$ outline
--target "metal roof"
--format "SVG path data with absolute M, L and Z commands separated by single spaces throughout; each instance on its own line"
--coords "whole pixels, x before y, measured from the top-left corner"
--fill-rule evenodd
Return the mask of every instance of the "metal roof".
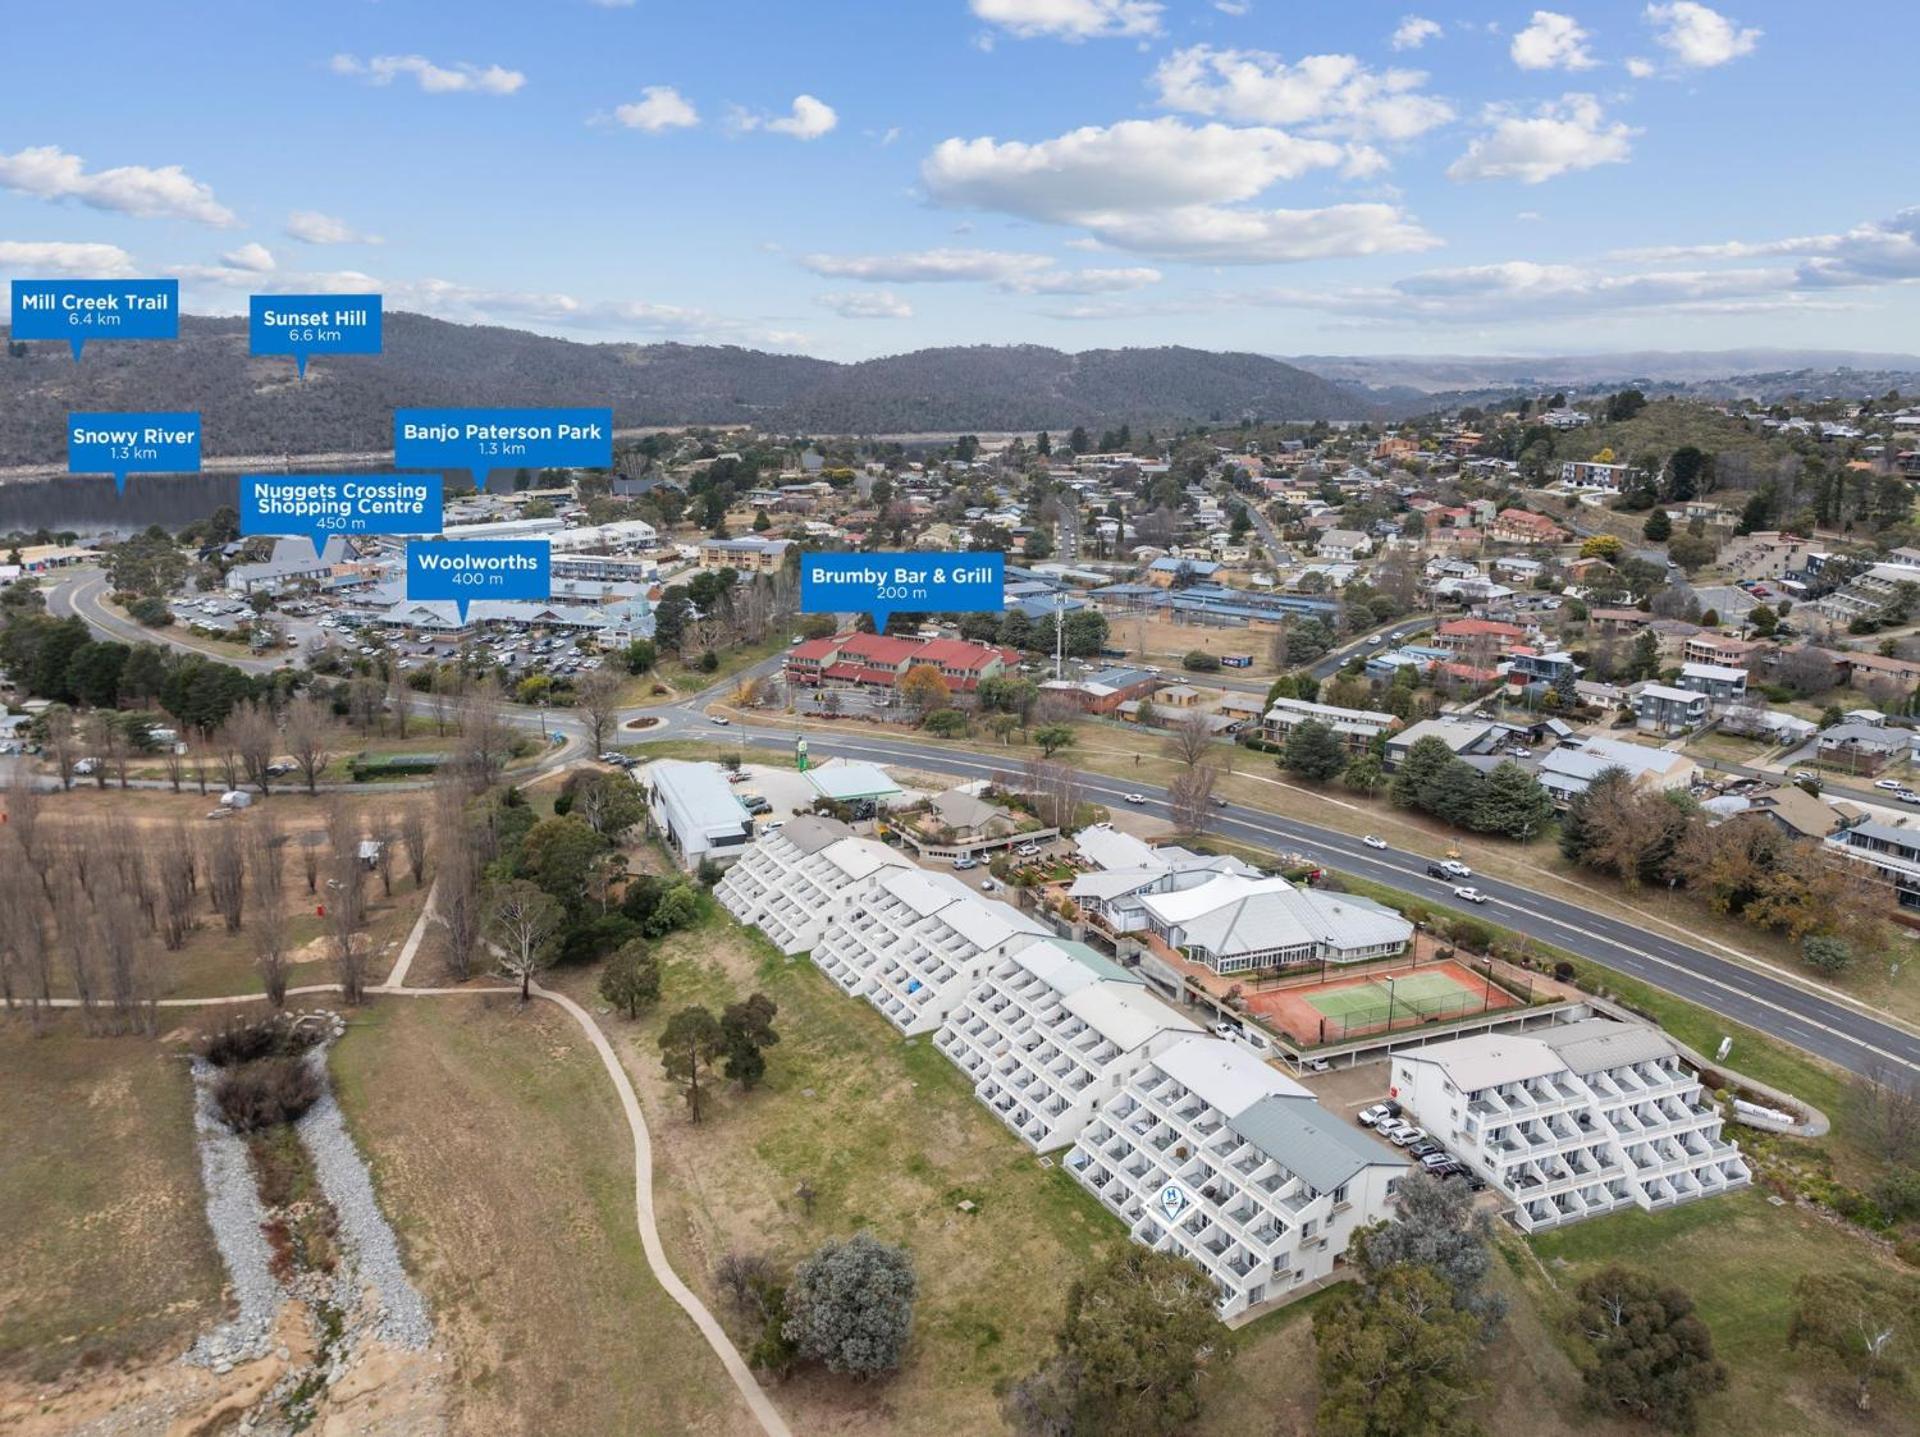
M 1227 1126 L 1240 1137 L 1250 1142 L 1319 1193 L 1330 1193 L 1370 1166 L 1406 1168 L 1408 1161 L 1335 1117 L 1309 1096 L 1287 1097 L 1268 1096 L 1228 1119 Z

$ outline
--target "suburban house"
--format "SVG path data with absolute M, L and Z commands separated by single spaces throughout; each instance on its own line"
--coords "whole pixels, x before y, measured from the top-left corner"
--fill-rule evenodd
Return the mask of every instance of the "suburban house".
M 1507 508 L 1501 510 L 1487 530 L 1488 537 L 1497 542 L 1527 545 L 1556 544 L 1566 541 L 1569 536 L 1567 531 L 1545 516 L 1517 508 Z
M 1153 1054 L 1200 1031 L 1196 1023 L 1151 994 L 1141 979 L 1083 944 L 1051 938 L 1012 949 L 980 969 L 941 1025 L 934 1044 L 974 1082 L 975 1096 L 1035 1150 L 1044 1152 L 1070 1143 L 1104 1102 Z
M 1665 791 L 1687 788 L 1698 774 L 1698 764 L 1684 754 L 1603 737 L 1590 737 L 1577 744 L 1563 743 L 1540 759 L 1536 776 L 1557 806 L 1563 807 L 1589 787 L 1604 772 L 1617 769 L 1625 773 L 1634 788 L 1649 791 Z
M 1322 560 L 1334 562 L 1351 562 L 1370 554 L 1374 547 L 1372 539 L 1367 534 L 1353 530 L 1329 529 L 1320 535 L 1314 549 L 1315 555 Z
M 1723 1137 L 1721 1112 L 1669 1038 L 1655 1027 L 1596 1018 L 1524 1033 L 1490 1033 L 1394 1052 L 1390 1096 L 1516 1207 L 1515 1218 L 1525 1232 L 1631 1207 L 1649 1211 L 1746 1186 L 1752 1175 L 1737 1145 Z
M 753 835 L 753 821 L 717 763 L 660 759 L 632 772 L 645 791 L 652 820 L 685 869 L 692 870 L 705 860 L 728 864 L 742 856 Z
M 1469 617 L 1445 621 L 1435 632 L 1432 643 L 1455 654 L 1483 652 L 1490 657 L 1500 654 L 1512 646 L 1525 643 L 1528 631 L 1516 625 L 1494 620 Z
M 1885 885 L 1898 908 L 1920 909 L 1920 830 L 1877 821 L 1869 821 L 1853 826 L 1827 839 L 1827 850 L 1868 868 L 1879 882 Z
M 1850 717 L 1846 721 L 1821 730 L 1815 736 L 1816 755 L 1820 763 L 1843 769 L 1852 774 L 1876 774 L 1890 763 L 1905 757 L 1910 750 L 1912 735 L 1908 730 L 1886 726 L 1883 719 L 1866 721 Z
M 873 874 L 843 905 L 840 915 L 827 925 L 813 951 L 814 966 L 849 994 L 865 999 L 908 1036 L 933 1031 L 990 964 L 1050 933 L 1050 929 L 1006 904 L 982 898 L 953 875 L 914 868 L 889 868 Z
M 1263 736 L 1271 743 L 1284 743 L 1294 729 L 1307 722 L 1319 722 L 1331 727 L 1341 738 L 1346 747 L 1356 752 L 1365 751 L 1376 737 L 1395 731 L 1400 725 L 1400 719 L 1389 713 L 1349 709 L 1286 698 L 1275 700 L 1263 719 Z
M 1425 739 L 1438 738 L 1457 756 L 1464 757 L 1495 754 L 1505 743 L 1510 733 L 1508 726 L 1490 719 L 1447 716 L 1423 720 L 1390 737 L 1387 742 L 1383 763 L 1389 771 L 1397 769 L 1415 745 Z
M 850 895 L 868 878 L 883 869 L 909 867 L 908 860 L 879 842 L 854 836 L 846 825 L 820 816 L 802 816 L 756 840 L 714 888 L 715 898 L 741 923 L 758 927 L 781 952 L 790 956 L 814 949 L 828 925 L 840 916 Z
M 1170 1046 L 1139 1068 L 1086 1126 L 1065 1161 L 1067 1171 L 1125 1223 L 1134 1242 L 1191 1259 L 1208 1274 L 1219 1292 L 1215 1308 L 1225 1320 L 1326 1277 L 1341 1263 L 1353 1229 L 1389 1218 L 1395 1185 L 1410 1166 L 1404 1157 L 1321 1107 L 1306 1089 L 1226 1040 L 1194 1036 Z

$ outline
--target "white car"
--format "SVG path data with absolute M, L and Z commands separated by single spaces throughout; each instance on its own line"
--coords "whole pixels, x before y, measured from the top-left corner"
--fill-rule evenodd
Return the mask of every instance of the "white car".
M 1357 1115 L 1357 1121 L 1363 1126 L 1374 1128 L 1394 1119 L 1392 1111 L 1385 1103 L 1364 1108 Z
M 726 726 L 730 725 L 731 720 L 724 716 L 718 716 L 716 715 L 709 718 L 710 723 L 717 726 Z
M 1468 902 L 1482 904 L 1488 901 L 1487 896 L 1474 887 L 1468 886 L 1457 886 L 1452 889 L 1454 896 Z
M 1147 799 L 1143 793 L 1131 792 L 1124 795 L 1124 801 L 1129 804 L 1134 805 L 1142 805 L 1146 803 Z
M 1419 1127 L 1402 1121 L 1388 1138 L 1394 1146 L 1405 1148 L 1426 1138 L 1426 1133 Z
M 1464 879 L 1472 876 L 1472 870 L 1468 865 L 1453 859 L 1448 859 L 1440 862 L 1438 866 L 1450 876 Z
M 1896 793 L 1895 797 L 1900 802 L 1912 804 L 1920 804 L 1920 793 L 1904 789 Z
M 1378 835 L 1368 834 L 1363 837 L 1363 844 L 1371 849 L 1384 850 L 1389 847 L 1387 841 Z

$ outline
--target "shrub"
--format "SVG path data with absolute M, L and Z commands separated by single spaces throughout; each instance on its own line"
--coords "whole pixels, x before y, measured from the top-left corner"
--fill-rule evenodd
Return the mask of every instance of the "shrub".
M 1221 660 L 1216 656 L 1203 650 L 1193 650 L 1184 655 L 1182 659 L 1182 667 L 1188 671 L 1207 673 L 1218 671 L 1221 667 Z
M 264 1021 L 230 1019 L 202 1035 L 195 1043 L 195 1050 L 201 1058 L 218 1068 L 231 1068 L 269 1058 L 298 1056 L 317 1042 L 317 1035 L 293 1029 L 284 1016 Z
M 238 1133 L 250 1133 L 295 1120 L 308 1110 L 320 1096 L 321 1084 L 317 1073 L 303 1058 L 281 1056 L 263 1058 L 223 1070 L 214 1087 L 214 1098 L 219 1115 L 228 1127 Z
M 165 601 L 157 597 L 148 596 L 134 600 L 127 607 L 129 615 L 144 626 L 157 628 L 166 626 L 172 622 L 174 616 Z

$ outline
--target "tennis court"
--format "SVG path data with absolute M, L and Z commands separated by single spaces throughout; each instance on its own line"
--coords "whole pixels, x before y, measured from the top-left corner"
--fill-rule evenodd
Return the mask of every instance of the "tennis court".
M 1243 996 L 1248 1010 L 1304 1045 L 1314 1045 L 1518 1006 L 1522 1000 L 1456 960 L 1447 959 L 1385 972 L 1330 978 L 1326 982 L 1253 989 Z

